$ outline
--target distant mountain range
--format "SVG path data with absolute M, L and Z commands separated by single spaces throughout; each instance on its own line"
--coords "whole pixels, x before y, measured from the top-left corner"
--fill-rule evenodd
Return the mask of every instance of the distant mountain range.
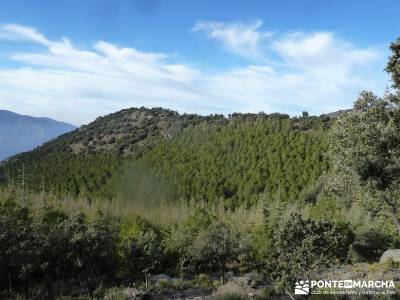
M 74 130 L 76 127 L 70 124 L 57 121 L 49 118 L 35 117 L 18 114 L 10 111 L 0 110 L 0 161 L 18 153 L 31 150 L 56 137 L 67 132 Z

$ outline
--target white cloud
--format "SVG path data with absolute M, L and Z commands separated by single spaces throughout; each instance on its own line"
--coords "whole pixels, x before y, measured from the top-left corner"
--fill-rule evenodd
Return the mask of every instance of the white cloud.
M 39 43 L 45 45 L 49 45 L 50 43 L 44 36 L 44 35 L 39 32 L 35 29 L 31 27 L 28 27 L 15 24 L 7 24 L 0 27 L 0 38 L 5 39 L 7 39 L 15 41 L 30 41 Z
M 268 38 L 268 51 L 261 52 L 258 42 L 260 38 L 249 33 L 240 36 L 249 43 L 239 42 L 232 36 L 229 43 L 239 49 L 246 49 L 262 55 L 274 57 L 273 64 L 266 64 L 265 60 L 215 73 L 193 67 L 189 64 L 177 61 L 165 53 L 146 53 L 133 48 L 125 48 L 103 41 L 96 42 L 91 49 L 80 49 L 67 39 L 51 41 L 35 29 L 18 25 L 0 25 L 0 40 L 36 43 L 44 48 L 10 54 L 9 59 L 19 62 L 20 67 L 0 67 L 0 108 L 27 114 L 47 116 L 77 124 L 87 123 L 97 117 L 120 109 L 135 106 L 160 106 L 177 110 L 181 112 L 216 113 L 275 111 L 297 114 L 304 110 L 314 113 L 327 112 L 351 106 L 360 90 L 367 89 L 382 91 L 386 83 L 383 71 L 385 55 L 375 49 L 358 47 L 340 39 L 330 32 L 290 33 Z M 261 26 L 254 23 L 253 32 Z
M 342 64 L 344 63 L 349 67 L 355 67 L 365 65 L 379 56 L 379 52 L 377 50 L 369 48 L 361 49 L 355 47 L 349 43 L 343 41 L 336 37 L 334 33 L 330 32 L 316 32 L 307 34 L 298 32 L 286 35 L 273 42 L 272 48 L 289 63 L 304 67 L 305 66 L 321 64 L 338 63 Z
M 228 50 L 232 52 L 248 58 L 262 58 L 262 45 L 266 39 L 272 36 L 273 32 L 263 32 L 259 30 L 262 25 L 262 21 L 257 21 L 248 24 L 240 23 L 226 23 L 211 21 L 198 21 L 192 30 L 194 32 L 204 33 L 207 37 L 220 43 Z

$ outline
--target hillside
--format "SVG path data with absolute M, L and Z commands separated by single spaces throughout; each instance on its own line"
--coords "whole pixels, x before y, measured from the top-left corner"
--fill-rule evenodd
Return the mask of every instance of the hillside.
M 64 135 L 30 152 L 15 156 L 1 168 L 11 183 L 19 184 L 23 165 L 27 188 L 38 191 L 44 188 L 59 194 L 68 194 L 72 196 L 111 198 L 118 196 L 133 199 L 173 200 L 178 198 L 214 201 L 221 199 L 230 205 L 255 202 L 261 193 L 270 198 L 277 195 L 294 200 L 314 186 L 320 176 L 327 168 L 327 164 L 323 160 L 323 154 L 326 148 L 325 135 L 331 123 L 330 116 L 291 118 L 282 114 L 233 114 L 228 117 L 219 115 L 209 116 L 187 115 L 160 108 L 147 109 L 142 107 L 123 110 L 97 119 L 92 123 L 70 133 Z
M 65 123 L 56 121 L 49 118 L 40 118 L 16 114 L 16 113 L 4 110 L 0 110 L 0 161 L 6 158 L 21 152 L 28 151 L 64 133 L 74 130 L 75 126 Z
M 206 122 L 220 117 L 202 117 L 195 115 L 180 115 L 173 111 L 159 108 L 146 109 L 142 107 L 127 109 L 102 117 L 98 117 L 95 121 L 76 130 L 60 136 L 53 140 L 32 151 L 11 157 L 8 162 L 3 164 L 0 173 L 7 174 L 8 182 L 16 184 L 20 183 L 21 173 L 24 165 L 27 188 L 40 191 L 43 187 L 58 194 L 64 194 L 101 197 L 111 197 L 115 194 L 114 189 L 115 174 L 122 170 L 122 166 L 126 161 L 136 157 L 150 149 L 161 140 L 171 139 L 185 128 L 196 125 L 201 122 Z
M 134 170 L 139 166 L 144 165 L 147 171 L 145 180 L 148 181 L 148 172 L 151 172 L 152 187 L 158 187 L 156 182 L 163 182 L 162 189 L 165 193 L 165 183 L 173 191 L 172 198 L 194 199 L 211 201 L 222 200 L 229 206 L 235 206 L 243 203 L 252 204 L 256 202 L 260 194 L 270 199 L 276 196 L 289 200 L 296 200 L 307 193 L 317 182 L 320 175 L 329 168 L 323 156 L 327 146 L 325 139 L 326 132 L 330 124 L 330 119 L 313 117 L 299 118 L 289 118 L 284 115 L 261 115 L 234 115 L 224 120 L 223 124 L 210 124 L 206 126 L 200 126 L 187 130 L 176 138 L 160 143 L 140 158 L 136 163 Z M 129 196 L 143 194 L 142 187 L 130 182 L 130 192 Z M 139 176 L 136 171 L 130 171 L 129 176 L 133 174 L 134 182 L 143 182 L 143 176 Z

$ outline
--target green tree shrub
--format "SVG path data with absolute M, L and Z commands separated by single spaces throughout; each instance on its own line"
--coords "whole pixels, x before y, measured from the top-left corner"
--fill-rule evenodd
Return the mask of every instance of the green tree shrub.
M 275 284 L 278 291 L 289 293 L 294 288 L 296 280 L 301 279 L 309 279 L 312 272 L 321 267 L 326 267 L 331 265 L 348 254 L 343 252 L 343 248 L 348 246 L 346 237 L 333 223 L 326 221 L 315 221 L 311 219 L 303 218 L 300 214 L 295 212 L 280 222 L 274 230 L 274 252 L 272 256 L 270 267 Z
M 235 228 L 228 224 L 221 221 L 218 221 L 211 224 L 208 228 L 201 230 L 195 239 L 191 248 L 191 257 L 201 266 L 211 269 L 216 268 L 220 275 L 221 285 L 225 282 L 224 276 L 229 264 L 239 261 L 241 255 L 243 255 L 247 249 L 247 239 L 238 232 Z

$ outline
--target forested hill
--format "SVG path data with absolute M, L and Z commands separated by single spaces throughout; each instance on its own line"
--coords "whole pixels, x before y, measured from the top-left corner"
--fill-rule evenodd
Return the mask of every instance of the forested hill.
M 142 107 L 123 110 L 97 119 L 92 123 L 56 139 L 33 151 L 15 156 L 0 168 L 10 183 L 19 184 L 24 169 L 25 186 L 32 190 L 49 190 L 61 195 L 67 194 L 73 196 L 113 198 L 118 195 L 133 199 L 146 197 L 161 198 L 169 200 L 181 198 L 213 201 L 220 200 L 233 204 L 254 202 L 261 193 L 270 197 L 281 195 L 287 199 L 295 199 L 313 186 L 327 167 L 323 157 L 326 146 L 325 137 L 332 121 L 331 116 L 290 118 L 283 114 L 233 114 L 228 117 L 220 115 L 203 116 L 182 114 L 161 108 L 146 109 Z

